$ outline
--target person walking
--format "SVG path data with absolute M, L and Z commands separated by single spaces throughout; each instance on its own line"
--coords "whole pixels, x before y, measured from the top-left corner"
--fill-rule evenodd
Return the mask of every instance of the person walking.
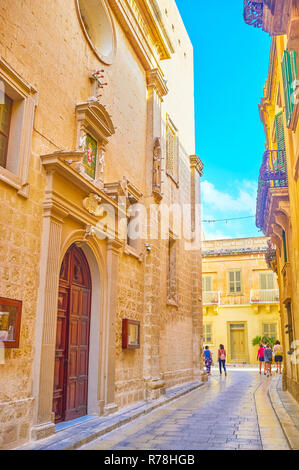
M 265 367 L 264 351 L 264 347 L 261 343 L 260 345 L 260 349 L 259 347 L 257 355 L 257 359 L 259 362 L 259 372 L 261 375 L 262 365 L 263 363 L 264 365 L 264 375 L 266 374 Z
M 226 361 L 226 351 L 224 347 L 224 345 L 220 344 L 218 351 L 218 358 L 220 375 L 222 375 L 222 366 L 225 373 L 225 376 L 227 376 L 226 367 L 225 365 Z
M 283 353 L 283 350 L 282 345 L 281 345 L 279 340 L 278 339 L 275 343 L 273 350 L 274 359 L 276 366 L 276 372 L 281 374 L 282 372 Z
M 212 356 L 212 354 L 210 350 L 209 351 L 209 346 L 206 346 L 204 351 L 204 355 L 206 370 L 208 375 L 211 375 Z
M 266 371 L 267 377 L 272 376 L 272 367 L 273 353 L 270 344 L 267 344 L 266 348 L 264 350 L 264 356 Z

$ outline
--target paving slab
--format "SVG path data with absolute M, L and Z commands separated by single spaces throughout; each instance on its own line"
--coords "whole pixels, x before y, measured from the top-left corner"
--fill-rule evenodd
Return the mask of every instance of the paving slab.
M 110 433 L 108 442 L 105 436 L 81 448 L 81 450 L 98 450 L 102 449 L 119 450 L 126 443 L 130 442 L 132 447 L 142 450 L 149 448 L 153 450 L 263 450 L 263 443 L 259 426 L 259 417 L 256 406 L 255 393 L 266 379 L 253 370 L 232 370 L 225 379 L 214 371 L 208 384 L 199 390 L 193 392 L 189 395 L 176 401 L 165 407 L 135 421 L 116 431 Z M 278 430 L 274 437 L 271 448 L 289 448 L 284 435 L 280 428 L 281 433 L 277 440 Z M 268 425 L 273 426 L 273 422 L 279 426 L 279 423 L 269 402 L 272 417 L 270 421 L 270 414 L 264 417 Z M 263 400 L 268 401 L 267 388 L 261 390 Z M 145 443 L 145 438 L 150 433 L 153 438 Z M 269 441 L 264 437 L 266 448 L 270 446 Z M 272 427 L 269 435 L 273 434 Z
M 21 447 L 15 450 L 73 450 L 106 434 L 136 419 L 141 416 L 145 416 L 155 410 L 166 405 L 183 396 L 203 386 L 205 383 L 201 381 L 191 382 L 167 390 L 165 395 L 159 399 L 152 402 L 143 402 L 124 410 L 118 412 L 106 417 L 95 417 L 91 419 L 59 431 L 52 436 L 40 441 L 36 441 Z
M 289 445 L 292 450 L 299 450 L 299 405 L 297 401 L 292 397 L 290 393 L 286 391 L 282 391 L 282 385 L 281 376 L 279 375 L 274 378 L 271 382 L 271 386 L 269 388 L 269 396 L 274 410 L 282 428 L 287 440 Z

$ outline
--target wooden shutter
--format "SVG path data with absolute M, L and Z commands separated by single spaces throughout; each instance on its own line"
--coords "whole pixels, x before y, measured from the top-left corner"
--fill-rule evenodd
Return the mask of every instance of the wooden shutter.
M 293 108 L 292 107 L 292 74 L 291 59 L 289 51 L 284 51 L 284 53 L 282 63 L 282 70 L 283 82 L 285 101 L 286 111 L 287 125 L 289 125 L 291 120 L 292 112 Z
M 170 176 L 172 176 L 175 181 L 178 182 L 178 176 L 179 144 L 179 140 L 176 132 L 168 122 L 166 131 L 167 151 L 167 171 Z
M 289 126 L 291 122 L 294 107 L 293 92 L 294 92 L 293 87 L 293 83 L 297 78 L 296 51 L 289 51 L 285 50 L 284 53 L 282 63 L 282 70 L 284 93 L 285 98 L 286 114 L 287 126 Z
M 275 323 L 271 323 L 269 324 L 263 324 L 263 336 L 268 336 L 266 337 L 275 338 L 276 340 L 277 334 L 277 330 L 276 325 Z
M 229 291 L 232 293 L 236 292 L 235 291 L 234 274 L 233 270 L 232 272 L 229 272 Z
M 204 324 L 204 342 L 208 344 L 211 344 L 212 342 L 212 324 Z
M 284 260 L 286 264 L 288 260 L 287 250 L 287 247 L 286 234 L 284 230 L 282 230 L 283 245 L 284 255 Z
M 285 138 L 283 122 L 283 113 L 281 112 L 275 116 L 275 121 L 276 135 L 278 155 L 276 165 L 276 171 L 278 168 L 278 164 L 281 172 L 286 174 L 286 180 L 281 181 L 275 181 L 275 186 L 285 186 L 287 182 L 287 176 L 285 154 L 286 150 L 285 143 Z
M 206 292 L 211 292 L 212 290 L 212 280 L 211 276 L 204 276 L 203 279 L 203 291 Z
M 235 273 L 236 285 L 236 292 L 241 292 L 241 273 L 240 271 L 236 271 Z
M 241 271 L 230 271 L 229 274 L 229 289 L 230 293 L 240 293 L 241 291 Z
M 263 290 L 273 290 L 274 288 L 274 275 L 271 273 L 260 273 L 260 289 Z

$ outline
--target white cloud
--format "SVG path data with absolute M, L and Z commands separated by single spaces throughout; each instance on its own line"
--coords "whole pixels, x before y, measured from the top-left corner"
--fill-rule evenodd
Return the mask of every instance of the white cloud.
M 226 234 L 219 230 L 212 231 L 208 230 L 204 230 L 203 233 L 202 239 L 203 241 L 216 240 L 220 240 L 232 238 L 233 237 L 229 234 Z
M 203 208 L 208 205 L 209 209 L 213 209 L 225 213 L 231 213 L 235 212 L 242 213 L 247 213 L 254 216 L 256 209 L 256 202 L 257 184 L 253 181 L 246 181 L 237 182 L 233 192 L 237 192 L 237 196 L 234 196 L 228 192 L 218 190 L 214 185 L 208 181 L 202 181 L 202 198 Z

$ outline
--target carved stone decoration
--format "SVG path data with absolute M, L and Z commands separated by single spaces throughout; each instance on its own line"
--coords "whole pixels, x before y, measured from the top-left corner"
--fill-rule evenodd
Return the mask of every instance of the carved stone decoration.
M 103 147 L 102 146 L 99 150 L 98 156 L 99 172 L 102 175 L 104 172 L 104 167 L 106 166 L 105 159 L 105 148 Z
M 154 172 L 153 183 L 153 192 L 156 193 L 161 194 L 161 174 L 162 170 L 161 165 L 162 167 L 161 145 L 160 140 L 158 137 L 155 141 L 154 148 L 154 166 L 153 164 L 154 169 L 153 174 Z
M 78 149 L 79 151 L 84 152 L 86 151 L 86 142 L 87 136 L 85 131 L 82 127 L 80 130 L 79 143 Z
M 271 241 L 272 240 L 268 240 L 267 243 L 268 244 L 266 254 L 265 252 L 265 257 L 268 268 L 273 270 L 276 274 L 277 272 L 277 261 L 276 248 Z
M 92 84 L 92 95 L 89 101 L 95 101 L 100 100 L 101 96 L 102 97 L 101 93 L 104 86 L 107 86 L 107 83 L 103 83 L 102 79 L 104 79 L 104 70 L 100 70 L 92 73 L 89 78 Z
M 101 197 L 94 193 L 91 193 L 88 197 L 83 200 L 83 206 L 89 213 L 93 215 L 97 215 L 100 202 L 101 202 Z
M 74 169 L 82 175 L 86 179 L 92 183 L 98 188 L 104 189 L 104 177 L 105 158 L 106 146 L 110 137 L 115 134 L 115 129 L 108 113 L 104 105 L 100 104 L 96 97 L 84 103 L 80 103 L 76 106 L 77 128 L 77 149 L 84 154 L 82 161 L 77 163 Z M 92 152 L 91 159 L 89 154 L 85 152 Z

